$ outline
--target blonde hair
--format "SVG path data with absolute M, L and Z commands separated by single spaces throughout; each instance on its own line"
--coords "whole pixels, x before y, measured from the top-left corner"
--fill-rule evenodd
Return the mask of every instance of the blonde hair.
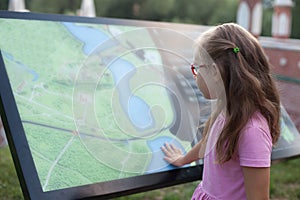
M 277 143 L 280 133 L 280 127 L 279 123 L 280 115 L 280 104 L 278 92 L 270 73 L 270 65 L 261 46 L 255 37 L 239 25 L 232 23 L 228 23 L 217 26 L 206 32 L 201 36 L 198 44 L 200 48 L 204 48 L 216 65 L 220 74 L 224 85 L 225 93 L 226 122 L 220 134 L 216 144 L 217 160 L 219 163 L 223 163 L 231 159 L 236 153 L 240 132 L 254 113 L 255 111 L 259 111 L 267 120 L 270 130 L 273 144 Z M 207 122 L 202 135 L 207 139 L 208 132 L 215 119 L 217 114 L 212 115 Z M 239 47 L 239 52 L 234 52 L 235 47 Z

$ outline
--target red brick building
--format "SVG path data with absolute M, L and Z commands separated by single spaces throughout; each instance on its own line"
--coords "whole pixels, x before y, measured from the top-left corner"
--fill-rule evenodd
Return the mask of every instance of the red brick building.
M 300 129 L 300 40 L 290 38 L 292 16 L 291 11 L 293 4 L 292 0 L 275 0 L 273 4 L 274 12 L 272 22 L 272 37 L 260 37 L 261 30 L 262 12 L 262 4 L 261 0 L 240 0 L 237 17 L 237 22 L 255 35 L 263 46 L 270 62 L 273 66 L 272 70 L 274 75 L 278 78 L 278 87 L 280 92 L 282 104 L 283 104 L 293 120 L 299 131 Z

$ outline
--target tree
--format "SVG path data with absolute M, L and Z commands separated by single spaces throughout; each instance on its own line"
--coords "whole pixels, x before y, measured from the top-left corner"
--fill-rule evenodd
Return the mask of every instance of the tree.
M 30 0 L 30 2 L 28 6 L 28 9 L 33 12 L 51 13 L 62 14 L 71 13 L 76 14 L 77 9 L 81 8 L 80 7 L 81 0 L 50 0 L 52 1 L 44 0 Z
M 271 36 L 272 25 L 272 21 L 273 9 L 272 7 L 265 7 L 263 11 L 262 29 L 261 35 L 264 36 Z
M 271 36 L 272 22 L 273 8 L 272 3 L 273 5 L 274 0 L 263 0 L 264 6 L 263 16 L 263 20 L 262 35 L 267 36 Z M 294 6 L 292 9 L 292 16 L 291 33 L 291 37 L 300 39 L 300 28 L 298 24 L 300 23 L 300 0 L 293 0 L 294 2 Z
M 140 7 L 139 17 L 143 19 L 153 20 L 158 21 L 170 21 L 171 13 L 173 12 L 174 8 L 174 3 L 176 3 L 176 1 L 174 0 L 148 0 L 144 1 L 139 5 Z
M 1 0 L 0 3 L 0 10 L 7 10 L 8 8 L 8 1 L 10 0 Z
M 236 22 L 236 18 L 238 6 L 238 4 L 236 0 L 228 0 L 224 1 L 219 1 L 221 2 L 217 3 L 216 8 L 213 12 L 213 13 L 209 20 L 209 24 L 211 25 L 215 25 L 220 23 L 231 22 Z
M 100 17 L 109 17 L 131 19 L 135 19 L 159 21 L 163 21 L 195 24 L 204 25 L 214 25 L 227 22 L 235 22 L 236 18 L 237 8 L 239 0 L 189 0 L 190 1 L 182 0 L 94 0 L 97 14 Z M 82 0 L 25 0 L 26 8 L 33 12 L 66 14 L 75 14 L 80 7 Z M 275 0 L 262 0 L 264 9 L 262 27 L 262 35 L 267 36 L 271 36 L 272 17 L 273 9 L 272 4 Z M 297 25 L 300 23 L 300 0 L 294 0 L 295 6 L 292 10 L 292 28 L 291 37 L 296 38 L 300 38 L 300 26 Z M 0 0 L 0 9 L 7 10 L 9 0 Z
M 291 37 L 294 38 L 300 38 L 300 25 L 299 27 L 300 21 L 300 0 L 294 0 L 294 3 L 295 5 L 292 10 L 292 26 Z
M 106 17 L 124 18 L 131 19 L 136 18 L 136 17 L 133 13 L 133 8 L 135 3 L 141 4 L 140 3 L 144 1 L 142 0 L 103 0 L 99 1 L 95 1 L 95 5 L 97 14 L 97 16 Z

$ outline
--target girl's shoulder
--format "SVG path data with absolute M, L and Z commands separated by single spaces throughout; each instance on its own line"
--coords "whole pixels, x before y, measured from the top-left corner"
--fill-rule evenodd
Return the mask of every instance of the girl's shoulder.
M 256 111 L 251 117 L 248 121 L 244 128 L 242 129 L 241 134 L 241 138 L 248 140 L 251 138 L 254 140 L 263 139 L 264 137 L 264 140 L 268 141 L 268 143 L 272 144 L 272 139 L 271 135 L 270 130 L 267 119 L 258 111 Z
M 254 112 L 252 116 L 250 118 L 245 126 L 244 130 L 245 129 L 252 128 L 260 128 L 264 130 L 269 130 L 269 127 L 267 119 L 263 116 L 261 112 L 257 111 L 255 112 Z
M 240 166 L 257 167 L 270 167 L 270 158 L 272 150 L 272 139 L 269 127 L 266 118 L 259 112 L 255 112 L 251 117 L 246 125 L 242 131 L 239 140 L 238 150 L 238 154 L 240 161 Z

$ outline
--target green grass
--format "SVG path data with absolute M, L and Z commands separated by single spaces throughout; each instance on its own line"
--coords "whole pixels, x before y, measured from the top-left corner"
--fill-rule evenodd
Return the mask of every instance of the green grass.
M 276 200 L 295 200 L 300 199 L 300 158 L 298 158 L 272 165 L 271 170 L 271 182 L 270 191 L 271 199 Z M 20 187 L 16 173 L 11 156 L 8 146 L 4 148 L 0 149 L 0 195 L 1 199 L 8 200 L 21 200 L 23 199 Z M 199 181 L 193 182 L 157 190 L 141 193 L 123 197 L 117 198 L 119 200 L 141 200 L 139 199 L 148 200 L 175 200 L 190 199 L 193 192 Z
M 8 146 L 0 149 L 0 195 L 1 199 L 10 200 L 14 200 L 23 199 L 19 183 L 14 166 Z
M 296 158 L 298 159 L 293 159 L 288 161 L 277 164 L 274 164 L 271 169 L 271 184 L 270 189 L 272 198 L 281 199 L 296 200 L 300 199 L 300 158 Z

